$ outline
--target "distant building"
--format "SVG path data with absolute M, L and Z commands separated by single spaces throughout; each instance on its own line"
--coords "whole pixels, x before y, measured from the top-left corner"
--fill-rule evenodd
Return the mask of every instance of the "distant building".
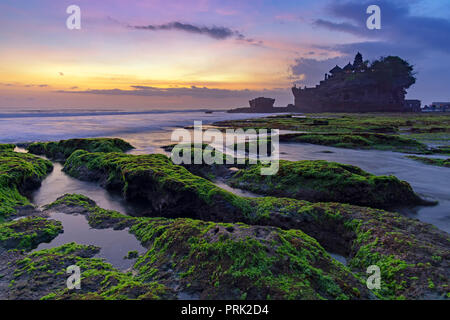
M 275 99 L 262 97 L 258 97 L 249 101 L 249 104 L 252 109 L 256 112 L 260 111 L 263 112 L 265 111 L 263 110 L 270 110 L 274 107 Z
M 369 66 L 368 61 L 364 61 L 362 55 L 358 52 L 354 60 L 353 64 L 349 62 L 343 69 L 337 65 L 327 73 L 322 81 L 313 88 L 299 88 L 294 86 L 292 90 L 295 100 L 295 109 L 299 112 L 311 113 L 330 112 L 393 112 L 420 111 L 420 100 L 405 100 L 406 89 L 416 80 L 411 75 L 405 74 L 391 76 L 386 70 L 393 64 L 409 67 L 406 62 L 398 57 L 388 57 Z
M 450 102 L 433 102 L 431 106 L 433 110 L 433 111 L 437 111 L 444 112 L 450 111 Z
M 419 100 L 405 100 L 404 106 L 405 106 L 404 112 L 421 112 L 421 101 Z
M 249 101 L 250 108 L 238 108 L 227 111 L 229 113 L 295 113 L 299 111 L 291 104 L 286 107 L 274 107 L 275 99 L 262 97 L 258 97 Z

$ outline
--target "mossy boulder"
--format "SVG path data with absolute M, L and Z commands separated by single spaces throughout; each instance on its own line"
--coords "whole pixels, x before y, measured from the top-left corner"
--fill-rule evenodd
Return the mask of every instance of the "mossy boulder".
M 63 212 L 69 214 L 81 214 L 85 216 L 90 226 L 97 229 L 112 228 L 116 230 L 121 230 L 125 228 L 128 228 L 138 222 L 135 218 L 130 216 L 125 216 L 117 212 L 108 210 L 98 207 L 94 201 L 83 195 L 75 194 L 65 194 L 57 199 L 55 202 L 45 206 L 45 212 Z
M 170 289 L 155 282 L 144 282 L 137 281 L 131 272 L 121 272 L 99 258 L 93 258 L 99 252 L 100 248 L 92 246 L 79 245 L 74 243 L 70 243 L 59 247 L 37 251 L 17 259 L 11 266 L 14 270 L 10 282 L 7 299 L 89 299 L 154 299 L 171 298 Z M 66 284 L 68 276 L 66 272 L 67 268 L 73 265 L 80 267 L 81 275 L 81 290 L 68 290 Z
M 406 157 L 426 164 L 443 167 L 450 167 L 450 158 L 445 159 L 435 158 L 424 157 L 414 156 L 408 156 Z
M 400 180 L 393 176 L 375 176 L 355 166 L 319 160 L 313 161 L 306 160 L 300 161 L 293 161 L 279 160 L 279 170 L 275 175 L 264 176 L 260 174 L 262 165 L 258 164 L 249 166 L 236 172 L 228 181 L 231 186 L 265 195 L 291 198 L 316 202 L 339 202 L 379 208 L 387 208 L 400 205 L 411 206 L 421 204 L 434 204 L 423 200 L 416 194 L 408 183 Z
M 202 237 L 206 235 L 215 241 L 250 235 L 265 240 L 270 231 L 283 229 L 288 234 L 294 230 L 301 230 L 313 238 L 329 252 L 341 254 L 346 257 L 350 268 L 363 282 L 367 277 L 366 270 L 369 265 L 379 265 L 381 273 L 381 290 L 373 290 L 377 296 L 384 299 L 424 299 L 428 297 L 445 298 L 449 291 L 447 284 L 449 278 L 450 236 L 429 224 L 404 217 L 399 214 L 376 209 L 336 203 L 313 203 L 292 199 L 271 197 L 248 199 L 253 209 L 252 213 L 230 223 L 221 223 L 205 222 L 189 219 L 141 218 L 125 216 L 113 211 L 101 209 L 85 196 L 75 195 L 64 195 L 48 208 L 52 211 L 85 214 L 91 226 L 97 228 L 119 228 L 130 227 L 145 247 L 154 248 L 151 256 L 147 254 L 140 258 L 147 266 L 149 260 L 153 264 L 142 271 L 144 277 L 162 270 L 169 275 L 178 262 L 174 260 L 164 260 L 166 256 L 181 248 L 179 243 L 191 241 L 186 239 L 196 229 Z M 189 289 L 186 283 L 186 292 L 198 297 L 203 296 L 198 290 Z M 230 256 L 234 251 L 237 257 L 245 246 L 241 249 L 229 249 Z M 192 271 L 180 269 L 192 276 L 201 277 Z M 191 252 L 183 246 L 183 253 Z M 199 263 L 188 260 L 192 266 Z M 430 282 L 434 284 L 433 288 L 428 287 Z M 185 268 L 189 265 L 180 264 Z M 171 261 L 165 264 L 161 261 Z M 195 255 L 200 254 L 194 250 Z
M 15 149 L 15 145 L 13 144 L 0 144 L 0 151 L 13 151 Z
M 149 251 L 140 257 L 133 268 L 138 272 L 134 279 L 143 283 L 155 282 L 174 289 L 178 298 L 187 297 L 205 299 L 366 299 L 371 297 L 370 291 L 346 267 L 332 259 L 324 249 L 313 239 L 299 230 L 284 230 L 268 226 L 253 226 L 240 223 L 222 223 L 208 222 L 186 218 L 177 219 L 130 217 L 99 208 L 88 198 L 76 195 L 66 195 L 48 207 L 60 211 L 68 210 L 75 213 L 77 201 L 79 212 L 86 215 L 91 226 L 131 225 L 130 232 L 134 234 Z M 108 215 L 118 219 L 122 217 L 124 223 L 112 222 Z
M 18 209 L 30 208 L 31 204 L 26 197 L 34 190 L 40 186 L 41 182 L 52 170 L 53 166 L 51 162 L 29 154 L 13 152 L 14 151 L 0 151 L 0 221 L 7 219 L 16 214 Z
M 367 277 L 366 268 L 372 265 L 377 265 L 381 271 L 381 289 L 373 291 L 382 299 L 409 299 L 448 298 L 450 290 L 448 286 L 450 279 L 450 236 L 446 233 L 429 224 L 405 217 L 397 213 L 364 207 L 335 203 L 312 203 L 286 198 L 282 199 L 266 197 L 252 199 L 253 207 L 257 208 L 254 218 L 259 225 L 277 225 L 286 229 L 300 229 L 317 240 L 327 250 L 347 257 L 349 267 L 364 279 Z M 430 288 L 429 283 L 435 284 Z
M 212 182 L 191 173 L 182 166 L 174 165 L 168 157 L 161 154 L 139 155 L 130 155 L 119 153 L 94 153 L 78 150 L 69 157 L 64 166 L 64 171 L 72 176 L 83 180 L 98 181 L 107 188 L 121 191 L 125 199 L 132 201 L 143 201 L 148 204 L 148 215 L 170 216 L 189 216 L 209 220 L 224 216 L 232 217 L 239 215 L 251 209 L 245 200 L 216 186 Z
M 63 228 L 61 222 L 54 220 L 50 220 L 40 217 L 28 217 L 22 219 L 0 224 L 0 247 L 7 249 L 22 249 L 28 251 L 33 249 L 43 242 L 49 242 L 56 237 L 59 233 L 63 232 Z
M 342 148 L 361 149 L 367 149 L 386 150 L 399 152 L 412 153 L 427 154 L 431 153 L 430 149 L 424 144 L 418 141 L 397 135 L 390 135 L 378 133 L 348 133 L 302 133 L 298 134 L 286 134 L 280 136 L 280 142 L 293 142 L 306 143 L 329 146 Z
M 248 162 L 248 158 L 244 157 L 240 163 L 237 163 L 237 159 L 218 150 L 217 150 L 208 144 L 194 145 L 196 144 L 171 144 L 173 145 L 164 146 L 163 149 L 168 152 L 170 152 L 170 156 L 171 160 L 175 156 L 179 157 L 187 160 L 179 165 L 182 166 L 195 175 L 205 178 L 209 180 L 214 180 L 218 177 L 223 177 L 230 173 L 229 169 L 237 167 L 239 168 L 244 167 Z M 201 163 L 196 163 L 195 158 L 203 159 L 204 154 L 206 154 L 214 159 L 213 163 L 206 163 L 206 161 L 201 161 Z
M 326 114 L 319 114 L 299 116 L 288 115 L 239 120 L 231 120 L 221 121 L 213 124 L 223 129 L 228 128 L 278 129 L 300 132 L 294 134 L 280 135 L 280 141 L 292 141 L 346 148 L 364 149 L 389 150 L 393 151 L 411 153 L 428 154 L 439 151 L 427 146 L 429 140 L 442 140 L 445 144 L 448 140 L 450 116 L 442 114 L 430 114 L 410 113 L 372 114 L 374 113 L 334 114 L 328 113 Z M 398 135 L 407 131 L 409 135 Z M 410 131 L 427 133 L 414 134 Z M 442 149 L 442 153 L 449 153 Z M 419 131 L 413 128 L 420 128 Z M 436 141 L 432 143 L 436 146 Z
M 133 149 L 133 146 L 121 139 L 115 138 L 88 138 L 84 139 L 76 139 L 62 140 L 58 142 L 38 142 L 30 144 L 26 149 L 31 153 L 39 155 L 43 155 L 50 159 L 57 161 L 65 161 L 75 150 L 83 150 L 91 152 L 125 152 Z

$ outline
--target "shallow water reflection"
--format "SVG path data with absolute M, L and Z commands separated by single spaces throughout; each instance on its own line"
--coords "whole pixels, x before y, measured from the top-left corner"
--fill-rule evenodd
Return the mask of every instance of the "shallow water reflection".
M 146 250 L 135 237 L 126 230 L 100 229 L 94 229 L 90 227 L 86 219 L 83 215 L 59 213 L 60 212 L 52 212 L 49 218 L 61 221 L 64 231 L 49 243 L 41 243 L 35 251 L 57 247 L 68 243 L 75 242 L 79 244 L 90 245 L 94 245 L 101 248 L 99 253 L 94 257 L 104 258 L 106 262 L 111 263 L 116 269 L 125 270 L 133 266 L 136 259 L 123 259 L 129 251 L 137 251 L 140 255 L 144 254 Z
M 425 207 L 404 208 L 397 210 L 413 218 L 430 223 L 447 232 L 450 232 L 450 168 L 427 165 L 411 159 L 405 158 L 406 154 L 388 151 L 366 150 L 355 150 L 297 143 L 284 143 L 280 145 L 280 158 L 288 160 L 324 160 L 331 161 L 358 166 L 364 170 L 376 175 L 392 175 L 411 184 L 415 192 L 428 199 L 440 201 L 437 206 Z

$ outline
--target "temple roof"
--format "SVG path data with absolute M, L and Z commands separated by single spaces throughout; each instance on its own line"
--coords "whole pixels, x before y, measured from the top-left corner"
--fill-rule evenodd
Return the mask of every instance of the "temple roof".
M 343 69 L 345 71 L 353 71 L 354 69 L 353 65 L 349 62 Z
M 342 70 L 337 64 L 333 69 L 329 71 L 331 74 L 334 74 L 342 72 Z

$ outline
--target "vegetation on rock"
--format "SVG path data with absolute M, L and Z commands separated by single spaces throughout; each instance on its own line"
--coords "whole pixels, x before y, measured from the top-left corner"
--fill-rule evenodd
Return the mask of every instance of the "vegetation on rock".
M 236 172 L 228 181 L 231 186 L 261 194 L 299 199 L 317 202 L 323 201 L 328 202 L 340 202 L 379 208 L 385 208 L 395 205 L 412 205 L 425 203 L 412 189 L 408 183 L 400 180 L 393 176 L 375 176 L 354 166 L 319 160 L 313 161 L 306 160 L 300 161 L 292 161 L 280 160 L 278 173 L 271 176 L 264 176 L 260 175 L 261 164 L 249 166 Z
M 86 214 L 91 225 L 116 225 L 118 221 L 111 221 L 107 213 L 117 218 L 121 216 L 125 224 L 131 224 L 130 232 L 134 234 L 149 251 L 140 257 L 134 267 L 138 272 L 135 279 L 144 283 L 155 281 L 170 288 L 175 288 L 178 296 L 189 296 L 205 299 L 345 299 L 368 298 L 370 293 L 361 282 L 345 267 L 331 258 L 325 250 L 313 239 L 299 230 L 284 230 L 268 226 L 252 226 L 239 223 L 218 223 L 182 218 L 175 219 L 159 218 L 127 217 L 115 212 L 97 208 L 95 204 L 85 197 L 76 195 L 66 195 L 50 206 L 64 212 L 64 205 L 70 205 L 74 209 L 76 202 L 79 201 L 79 211 Z
M 7 249 L 22 249 L 28 251 L 33 249 L 43 242 L 49 242 L 60 233 L 64 231 L 62 225 L 59 221 L 54 220 L 50 220 L 40 217 L 27 217 L 22 219 L 0 224 L 0 247 Z
M 381 289 L 373 292 L 379 297 L 385 299 L 415 299 L 428 296 L 445 297 L 450 291 L 447 285 L 450 276 L 448 243 L 450 239 L 447 234 L 428 224 L 404 217 L 399 214 L 381 210 L 335 203 L 313 203 L 292 199 L 271 197 L 247 199 L 254 210 L 250 215 L 235 218 L 227 223 L 206 222 L 187 218 L 172 219 L 162 218 L 141 218 L 125 216 L 113 211 L 101 209 L 86 197 L 78 195 L 65 195 L 49 207 L 61 212 L 85 213 L 91 226 L 121 228 L 127 226 L 149 251 L 138 259 L 136 266 L 143 281 L 157 281 L 171 287 L 175 284 L 186 293 L 203 298 L 235 298 L 248 291 L 246 298 L 276 298 L 319 298 L 315 293 L 304 287 L 305 279 L 296 278 L 300 287 L 291 283 L 284 273 L 297 278 L 295 271 L 299 265 L 306 266 L 322 260 L 323 246 L 328 252 L 339 253 L 347 258 L 351 269 L 363 281 L 367 278 L 366 270 L 369 265 L 378 265 L 381 270 L 382 282 Z M 263 288 L 269 284 L 282 291 L 277 294 L 265 292 Z M 317 270 L 308 266 L 304 271 L 309 276 Z M 283 282 L 292 295 L 280 288 Z M 320 297 L 336 298 L 321 292 Z M 236 285 L 239 290 L 228 296 Z M 429 280 L 434 283 L 433 289 L 428 286 Z M 299 254 L 308 261 L 299 260 Z M 283 252 L 285 258 L 277 254 Z
M 337 114 L 326 113 L 302 116 L 282 115 L 242 120 L 229 120 L 213 123 L 220 128 L 243 128 L 266 129 L 277 129 L 303 132 L 296 141 L 347 148 L 388 150 L 412 153 L 439 153 L 440 148 L 428 148 L 426 144 L 432 141 L 433 145 L 447 143 L 450 130 L 450 116 L 443 114 L 426 114 L 410 113 L 388 114 Z M 294 134 L 285 138 L 293 138 Z M 401 136 L 397 136 L 403 133 L 408 133 Z M 283 139 L 284 134 L 279 138 Z
M 26 197 L 31 191 L 40 186 L 41 182 L 45 177 L 52 170 L 53 166 L 51 162 L 32 155 L 10 151 L 0 151 L 0 222 L 5 219 L 9 218 L 16 213 L 18 208 L 30 206 L 30 203 Z
M 7 298 L 14 299 L 129 299 L 153 299 L 170 298 L 170 289 L 155 282 L 143 283 L 135 279 L 131 272 L 123 273 L 101 259 L 92 257 L 101 249 L 97 247 L 81 245 L 73 243 L 69 243 L 55 248 L 36 251 L 16 261 L 14 265 L 15 269 L 11 282 Z M 66 268 L 72 265 L 77 265 L 81 271 L 81 290 L 68 290 L 66 286 L 67 277 Z
M 386 150 L 409 153 L 416 153 L 425 154 L 432 153 L 426 145 L 420 142 L 397 135 L 390 135 L 378 133 L 364 133 L 352 134 L 330 133 L 325 134 L 313 133 L 309 133 L 307 134 L 288 134 L 280 136 L 280 142 L 296 142 L 307 143 L 330 146 L 342 148 L 363 149 L 367 149 Z
M 428 297 L 441 298 L 449 297 L 450 262 L 449 235 L 429 224 L 407 218 L 399 214 L 371 208 L 335 203 L 311 203 L 304 201 L 266 197 L 251 199 L 257 209 L 255 217 L 258 224 L 277 225 L 286 229 L 299 229 L 318 240 L 321 245 L 330 252 L 338 253 L 347 257 L 349 267 L 363 279 L 367 278 L 366 269 L 371 265 L 376 265 L 380 267 L 381 273 L 381 289 L 373 291 L 379 297 L 385 299 L 419 299 Z M 435 284 L 431 289 L 428 285 L 429 280 Z
M 0 144 L 0 151 L 13 151 L 15 149 L 15 145 L 13 144 Z
M 411 156 L 407 156 L 408 158 L 419 161 L 423 163 L 437 166 L 446 167 L 450 167 L 450 158 L 446 159 L 432 158 L 425 157 Z
M 149 205 L 149 212 L 165 216 L 172 216 L 195 215 L 201 219 L 203 213 L 209 217 L 241 214 L 250 210 L 246 201 L 235 195 L 216 186 L 212 182 L 191 173 L 182 166 L 174 165 L 168 157 L 161 154 L 139 155 L 129 155 L 118 153 L 94 153 L 78 150 L 71 155 L 67 160 L 64 167 L 64 171 L 74 177 L 84 180 L 100 181 L 107 189 L 116 189 L 122 192 L 125 199 L 129 200 L 146 201 Z
M 125 152 L 133 149 L 133 146 L 121 139 L 115 138 L 87 138 L 85 139 L 76 139 L 62 140 L 58 142 L 38 142 L 30 144 L 27 149 L 30 153 L 47 156 L 45 157 L 58 161 L 63 161 L 69 157 L 75 150 L 83 150 L 91 152 Z

